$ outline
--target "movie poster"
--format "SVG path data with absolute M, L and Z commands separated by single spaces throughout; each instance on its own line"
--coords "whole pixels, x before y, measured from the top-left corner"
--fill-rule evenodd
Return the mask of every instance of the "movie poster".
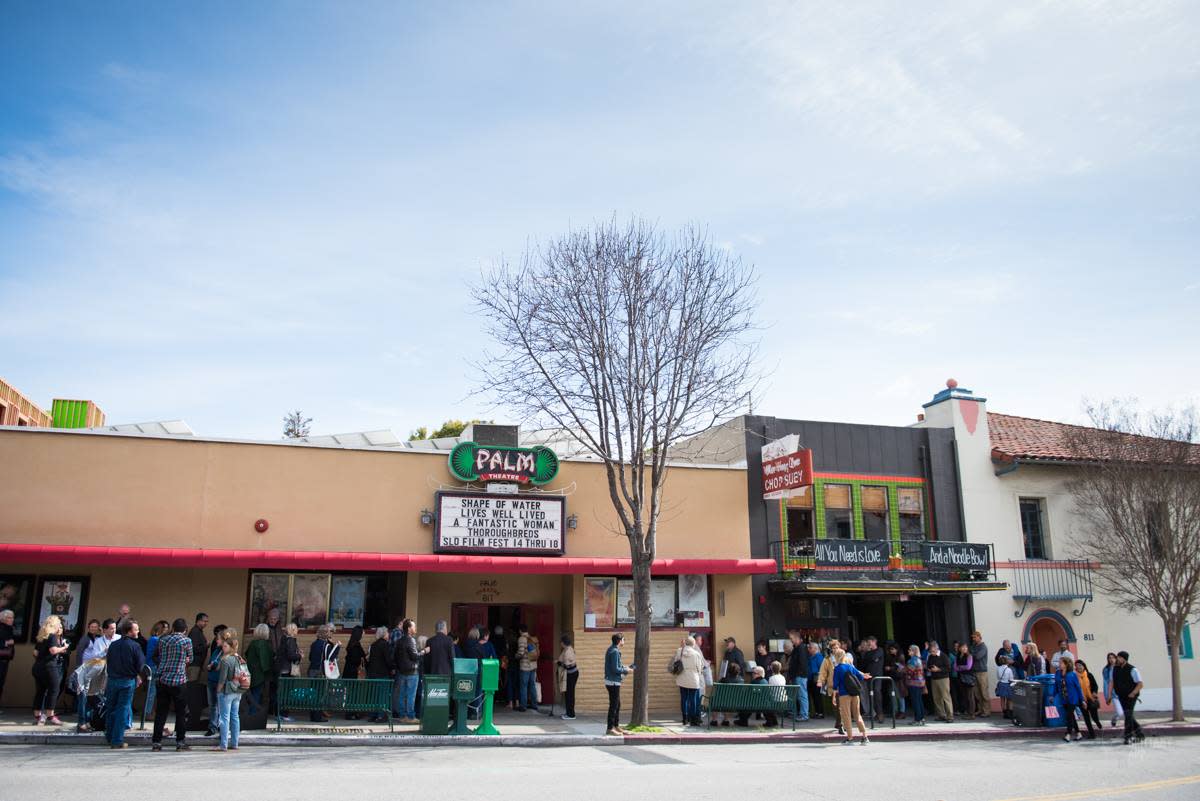
M 334 576 L 331 581 L 330 610 L 329 621 L 331 625 L 343 628 L 351 628 L 363 624 L 366 592 L 366 576 Z
M 585 628 L 613 628 L 616 623 L 616 612 L 617 598 L 616 579 L 612 577 L 586 577 L 585 582 Z
M 269 612 L 273 609 L 279 609 L 279 621 L 289 621 L 290 574 L 256 573 L 251 578 L 250 615 L 250 627 L 267 622 Z
M 330 574 L 294 574 L 292 578 L 291 619 L 300 629 L 310 629 L 325 624 L 328 620 L 330 581 Z

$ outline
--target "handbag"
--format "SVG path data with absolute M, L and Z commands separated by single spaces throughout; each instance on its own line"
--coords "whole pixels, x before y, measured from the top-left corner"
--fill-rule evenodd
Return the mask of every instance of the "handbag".
M 683 663 L 681 657 L 681 651 L 678 651 L 668 666 L 668 671 L 670 674 L 678 676 L 683 672 Z
M 336 660 L 337 653 L 338 649 L 338 645 L 331 645 L 327 643 L 325 647 L 325 652 L 323 662 L 323 668 L 324 674 L 327 679 L 336 679 L 340 678 L 340 670 Z
M 542 686 L 540 682 L 535 681 L 534 686 L 534 696 L 538 704 L 541 704 L 543 702 L 542 693 Z
M 291 663 L 288 676 L 293 677 L 300 677 L 301 673 L 299 663 Z

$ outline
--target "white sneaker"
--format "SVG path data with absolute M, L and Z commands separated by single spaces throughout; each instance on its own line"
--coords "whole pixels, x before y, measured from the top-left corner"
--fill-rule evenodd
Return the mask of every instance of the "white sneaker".
M 564 714 L 559 717 L 564 720 L 575 720 L 576 716 L 572 715 Z

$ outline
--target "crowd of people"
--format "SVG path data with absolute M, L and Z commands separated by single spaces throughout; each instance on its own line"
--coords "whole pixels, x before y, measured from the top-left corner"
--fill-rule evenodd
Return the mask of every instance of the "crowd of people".
M 190 625 L 182 618 L 156 621 L 146 638 L 127 604 L 121 604 L 112 618 L 90 620 L 79 643 L 67 642 L 61 618 L 51 615 L 44 620 L 33 642 L 35 693 L 33 708 L 35 725 L 62 726 L 56 710 L 72 695 L 78 733 L 103 730 L 112 748 L 126 748 L 125 733 L 133 725 L 136 690 L 143 686 L 142 717 L 153 721 L 152 749 L 159 751 L 171 731 L 166 724 L 174 709 L 176 750 L 191 750 L 186 738 L 190 719 L 207 713 L 206 737 L 217 738 L 214 750 L 238 750 L 241 698 L 246 695 L 255 714 L 264 707 L 283 722 L 293 721 L 276 691 L 281 677 L 380 679 L 393 682 L 391 717 L 398 723 L 419 723 L 420 687 L 425 675 L 453 673 L 453 658 L 498 659 L 502 666 L 499 701 L 520 712 L 539 709 L 541 688 L 536 678 L 542 644 L 522 623 L 507 637 L 503 627 L 472 626 L 462 638 L 450 632 L 446 621 L 437 621 L 432 636 L 419 635 L 416 620 L 402 619 L 393 628 L 377 627 L 369 644 L 363 626 L 354 626 L 344 647 L 328 624 L 318 627 L 306 654 L 301 654 L 296 624 L 283 622 L 277 609 L 269 610 L 265 621 L 253 627 L 244 651 L 239 633 L 226 625 L 216 624 L 209 635 L 209 615 L 197 612 Z M 557 661 L 557 689 L 565 705 L 564 719 L 575 719 L 575 692 L 579 670 L 570 636 L 562 636 Z M 0 697 L 14 647 L 11 610 L 0 613 Z M 203 688 L 204 704 L 197 704 L 187 686 Z M 483 692 L 469 707 L 469 717 L 478 717 Z M 327 722 L 331 717 L 323 711 L 311 711 L 312 722 Z M 370 714 L 370 722 L 387 721 L 383 711 Z
M 90 621 L 80 643 L 64 640 L 62 620 L 52 614 L 43 621 L 34 640 L 34 724 L 62 726 L 56 711 L 64 692 L 74 693 L 77 732 L 103 729 L 111 748 L 126 748 L 125 733 L 132 725 L 135 690 L 145 684 L 142 716 L 153 720 L 152 749 L 161 751 L 170 712 L 174 711 L 176 750 L 187 750 L 188 718 L 208 710 L 207 737 L 216 738 L 214 750 L 238 750 L 242 695 L 257 713 L 265 706 L 283 721 L 291 721 L 275 690 L 281 677 L 370 678 L 392 681 L 392 717 L 399 723 L 419 723 L 420 688 L 424 675 L 452 675 L 454 657 L 500 660 L 502 676 L 496 701 L 518 712 L 537 710 L 542 701 L 537 672 L 542 643 L 521 623 L 509 634 L 502 627 L 472 626 L 460 637 L 438 620 L 431 636 L 419 635 L 416 620 L 404 618 L 393 628 L 377 627 L 368 646 L 363 626 L 354 626 L 344 647 L 328 624 L 319 627 L 305 657 L 298 646 L 296 624 L 282 622 L 277 608 L 253 628 L 244 653 L 239 632 L 220 624 L 208 636 L 208 614 L 154 623 L 147 639 L 125 603 L 109 619 Z M 857 728 L 863 744 L 869 742 L 864 719 L 882 722 L 887 711 L 920 727 L 931 717 L 943 722 L 991 716 L 993 685 L 1003 718 L 1013 718 L 1013 682 L 1041 677 L 1063 709 L 1066 741 L 1083 739 L 1077 720 L 1083 720 L 1090 739 L 1101 729 L 1100 699 L 1113 706 L 1110 728 L 1123 718 L 1125 744 L 1144 738 L 1134 710 L 1144 684 L 1126 652 L 1108 653 L 1098 681 L 1084 660 L 1076 658 L 1064 639 L 1050 656 L 1033 644 L 1004 640 L 993 656 L 979 631 L 944 651 L 936 640 L 905 646 L 868 635 L 855 644 L 840 639 L 811 640 L 792 630 L 781 653 L 773 653 L 765 639 L 757 642 L 750 660 L 729 636 L 716 669 L 706 657 L 702 634 L 685 636 L 667 664 L 679 690 L 682 724 L 704 726 L 702 700 L 717 683 L 797 687 L 795 706 L 786 714 L 800 721 L 829 718 L 848 744 Z M 620 689 L 634 665 L 622 664 L 623 635 L 616 633 L 605 655 L 602 678 L 608 694 L 607 734 L 620 734 Z M 571 638 L 563 634 L 556 659 L 556 690 L 564 703 L 563 719 L 575 719 L 575 693 L 581 672 Z M 710 714 L 707 726 L 750 726 L 754 716 L 770 728 L 781 724 L 775 712 Z M 13 647 L 11 612 L 0 612 L 0 694 Z M 205 708 L 191 709 L 188 683 L 204 687 Z M 470 718 L 478 715 L 482 692 L 468 708 Z M 311 711 L 312 721 L 329 721 L 327 713 Z M 382 710 L 371 715 L 371 723 L 387 720 Z
M 717 683 L 797 686 L 795 707 L 788 714 L 801 721 L 831 717 L 836 731 L 851 743 L 856 727 L 864 744 L 869 742 L 863 718 L 881 723 L 889 710 L 914 726 L 924 726 L 930 717 L 945 723 L 991 716 L 993 686 L 1002 717 L 1013 720 L 1013 682 L 1052 675 L 1051 695 L 1044 700 L 1050 708 L 1056 698 L 1063 709 L 1067 742 L 1082 739 L 1077 717 L 1085 723 L 1091 739 L 1102 726 L 1099 709 L 1102 699 L 1113 707 L 1112 728 L 1123 718 L 1125 744 L 1144 739 L 1134 711 L 1143 683 L 1127 652 L 1109 653 L 1099 682 L 1082 659 L 1077 659 L 1063 639 L 1051 656 L 1039 650 L 1036 644 L 1004 640 L 994 656 L 978 630 L 964 642 L 954 641 L 946 653 L 935 640 L 904 646 L 868 635 L 856 643 L 837 639 L 810 642 L 799 631 L 792 631 L 781 653 L 772 653 L 767 640 L 757 641 L 752 659 L 747 659 L 733 637 L 726 639 L 724 653 L 715 673 L 695 637 L 684 638 L 668 667 L 679 689 L 682 724 L 701 727 L 701 698 Z M 606 684 L 619 685 L 619 643 L 615 634 L 605 671 Z M 750 714 L 710 715 L 708 726 L 750 726 Z M 780 725 L 776 715 L 756 712 L 767 728 Z M 614 703 L 610 701 L 609 730 L 621 731 L 614 718 Z

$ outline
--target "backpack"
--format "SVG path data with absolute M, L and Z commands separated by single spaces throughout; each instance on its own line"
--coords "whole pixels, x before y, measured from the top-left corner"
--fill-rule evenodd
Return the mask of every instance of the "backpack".
M 848 696 L 855 697 L 860 696 L 862 688 L 861 682 L 856 674 L 851 671 L 847 671 L 843 679 L 844 690 L 844 694 Z
M 239 654 L 238 659 L 238 666 L 234 672 L 232 680 L 236 687 L 242 690 L 246 690 L 250 688 L 252 679 L 248 666 L 245 660 Z

